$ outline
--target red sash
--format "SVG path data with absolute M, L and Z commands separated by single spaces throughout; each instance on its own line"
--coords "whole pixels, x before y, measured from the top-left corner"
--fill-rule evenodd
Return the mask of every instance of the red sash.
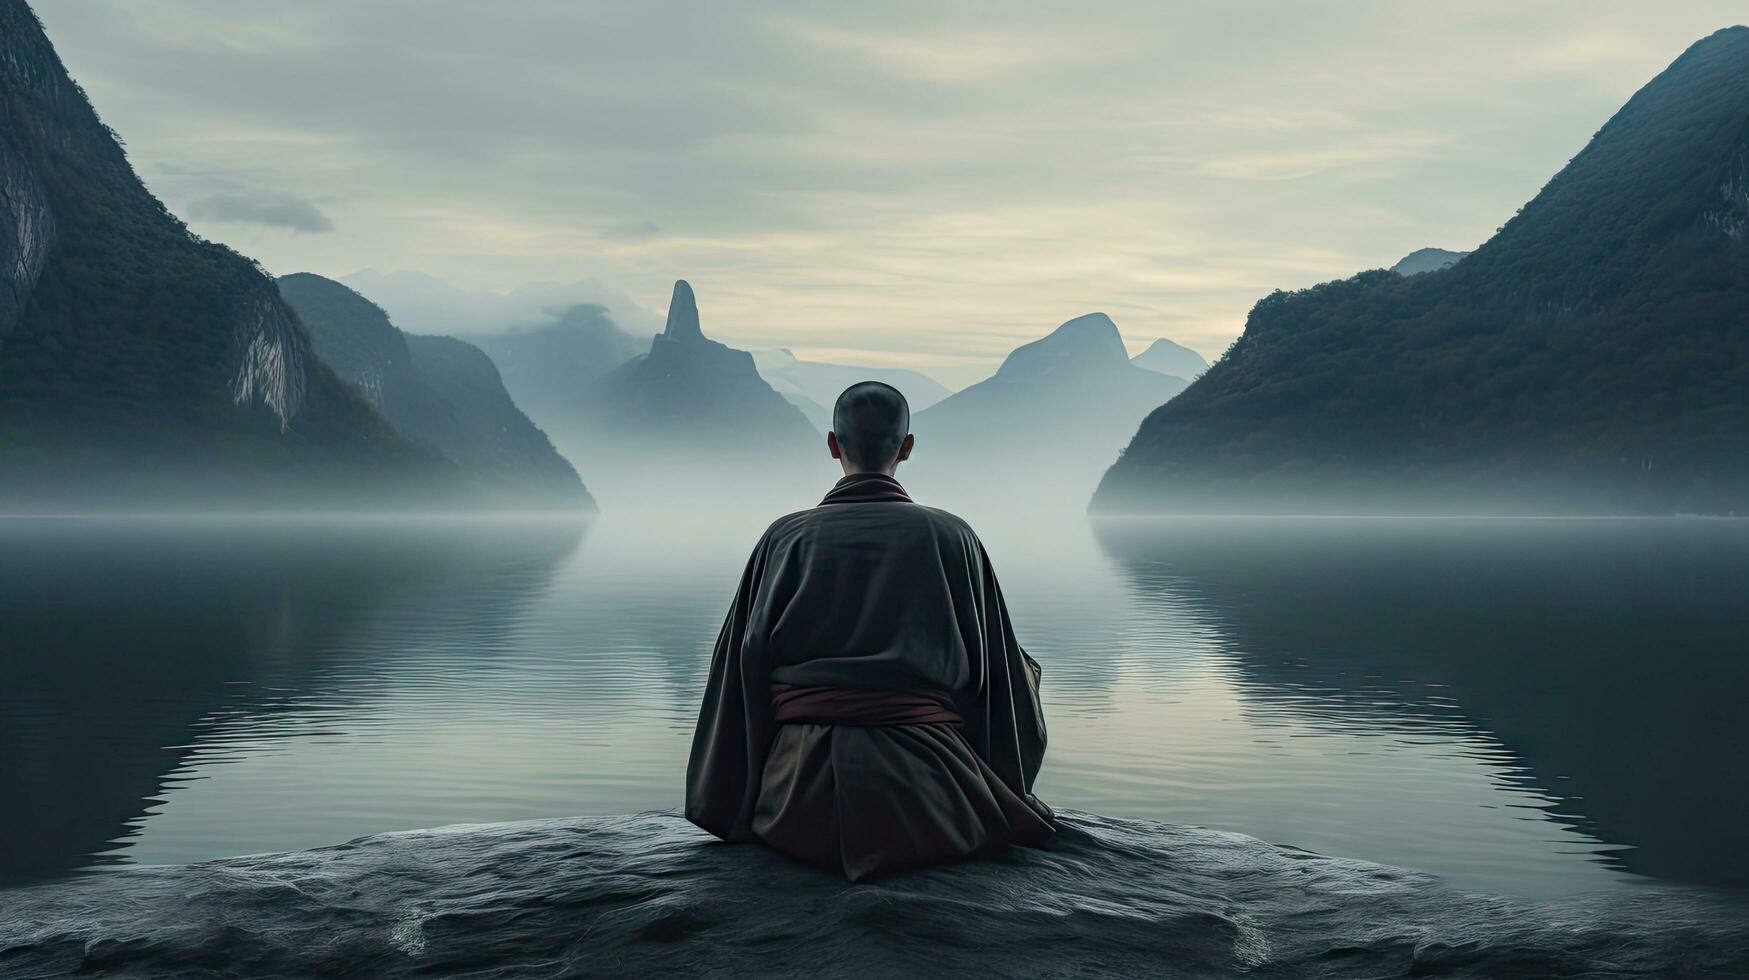
M 860 726 L 907 725 L 940 723 L 964 724 L 950 694 L 944 691 L 927 689 L 900 689 L 809 687 L 773 683 L 771 689 L 775 718 L 778 723 L 805 723 Z

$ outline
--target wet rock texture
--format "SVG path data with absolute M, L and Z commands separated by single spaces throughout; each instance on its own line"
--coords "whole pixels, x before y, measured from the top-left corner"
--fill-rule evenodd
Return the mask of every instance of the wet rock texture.
M 332 848 L 118 873 L 0 892 L 0 975 L 498 977 L 681 975 L 876 976 L 1006 975 L 1051 977 L 1240 975 L 1270 977 L 1740 975 L 1749 972 L 1749 915 L 1728 899 L 1654 886 L 1623 896 L 1541 906 L 1457 892 L 1422 874 L 1274 846 L 1241 835 L 1069 812 L 1058 840 L 1047 850 L 1016 850 L 970 863 L 858 885 L 792 863 L 760 847 L 719 845 L 669 813 L 470 826 L 376 836 Z

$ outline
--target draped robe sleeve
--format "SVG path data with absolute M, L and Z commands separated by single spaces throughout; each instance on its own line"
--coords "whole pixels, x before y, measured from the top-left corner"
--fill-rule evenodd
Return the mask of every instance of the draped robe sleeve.
M 762 632 L 784 618 L 793 583 L 808 575 L 806 555 L 775 554 L 771 530 L 753 551 L 715 646 L 688 767 L 686 815 L 690 821 L 722 839 L 739 842 L 757 840 L 751 827 L 765 760 L 775 734 L 770 697 L 771 651 Z M 1039 693 L 1040 669 L 1016 639 L 995 573 L 980 541 L 955 518 L 956 547 L 940 549 L 940 560 L 920 574 L 938 577 L 942 585 L 942 646 L 964 650 L 963 680 L 950 691 L 965 722 L 962 731 L 969 744 L 1016 796 L 1023 797 L 1048 820 L 1050 809 L 1030 794 L 1046 750 L 1046 730 Z
M 1015 793 L 1043 807 L 1030 793 L 1043 761 L 1047 744 L 1047 733 L 1039 690 L 1042 672 L 1039 664 L 1019 645 L 992 565 L 981 544 L 973 540 L 978 578 L 976 605 L 981 628 L 980 645 L 967 647 L 980 653 L 973 657 L 973 682 L 960 703 L 962 716 L 968 720 L 963 732 L 977 753 Z
M 688 764 L 685 814 L 688 820 L 722 839 L 739 843 L 755 840 L 750 824 L 760 785 L 761 765 L 770 746 L 774 728 L 769 690 L 769 670 L 759 648 L 750 655 L 744 650 L 768 550 L 769 533 L 753 550 L 713 649 L 710 671 Z

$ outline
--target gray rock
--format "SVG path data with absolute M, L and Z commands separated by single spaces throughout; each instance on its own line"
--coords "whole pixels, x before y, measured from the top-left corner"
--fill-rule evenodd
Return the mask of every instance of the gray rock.
M 44 269 L 55 234 L 54 215 L 33 165 L 13 147 L 0 140 L 0 340 L 4 339 L 23 316 L 31 294 Z
M 0 969 L 10 975 L 215 976 L 506 976 L 783 975 L 826 977 L 978 975 L 1355 977 L 1366 976 L 1726 975 L 1749 969 L 1749 925 L 1740 908 L 1701 893 L 1653 885 L 1616 897 L 1540 905 L 1458 892 L 1423 874 L 1280 847 L 1236 834 L 1070 812 L 1049 849 L 1009 851 L 969 863 L 855 885 L 758 847 L 721 845 L 669 813 L 466 826 L 377 836 L 318 850 L 113 873 L 0 893 Z
M 689 283 L 684 280 L 677 280 L 674 286 L 663 335 L 678 340 L 703 339 L 695 296 Z

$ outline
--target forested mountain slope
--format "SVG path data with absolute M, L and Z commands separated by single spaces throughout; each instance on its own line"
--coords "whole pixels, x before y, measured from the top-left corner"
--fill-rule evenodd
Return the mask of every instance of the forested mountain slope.
M 1631 99 L 1542 191 L 1481 248 L 1446 271 L 1409 277 L 1378 271 L 1259 301 L 1232 350 L 1193 386 L 1149 417 L 1093 497 L 1096 511 L 1737 512 L 1749 511 L 1749 31 L 1736 26 L 1699 41 Z
M 21 0 L 0 0 L 0 502 L 10 508 L 278 507 L 338 503 L 378 505 L 450 499 L 462 488 L 454 465 L 403 438 L 314 357 L 305 332 L 266 274 L 247 257 L 193 235 L 139 182 L 114 134 L 100 120 L 53 50 L 32 10 Z
M 279 278 L 280 293 L 304 322 L 318 357 L 352 385 L 405 436 L 433 448 L 463 467 L 468 477 L 481 485 L 482 495 L 500 503 L 549 508 L 594 508 L 572 464 L 561 457 L 543 432 L 516 406 L 488 355 L 462 340 L 402 333 L 383 310 L 342 283 L 304 272 Z

